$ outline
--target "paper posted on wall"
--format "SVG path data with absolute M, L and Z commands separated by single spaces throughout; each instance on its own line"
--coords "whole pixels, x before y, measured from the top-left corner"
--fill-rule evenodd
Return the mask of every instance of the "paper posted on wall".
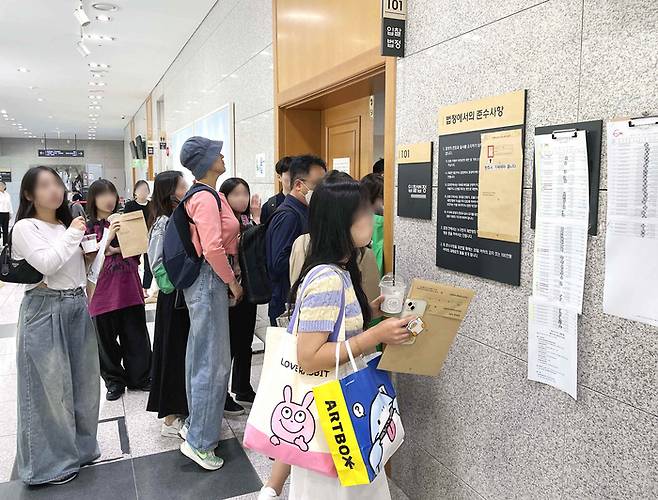
M 563 307 L 529 297 L 528 342 L 528 379 L 550 385 L 567 393 L 577 400 L 577 324 L 578 314 L 575 310 Z
M 615 121 L 609 122 L 607 127 L 608 173 L 607 227 L 605 249 L 605 273 L 603 307 L 605 313 L 658 326 L 658 117 L 647 119 Z

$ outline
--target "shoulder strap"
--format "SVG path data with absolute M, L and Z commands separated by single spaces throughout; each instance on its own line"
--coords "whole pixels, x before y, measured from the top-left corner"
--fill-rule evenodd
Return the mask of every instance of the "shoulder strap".
M 200 191 L 205 191 L 211 193 L 215 197 L 220 213 L 222 209 L 221 199 L 217 191 L 204 184 L 199 183 L 195 183 L 188 191 L 180 202 L 179 204 L 183 204 L 191 198 L 195 194 Z

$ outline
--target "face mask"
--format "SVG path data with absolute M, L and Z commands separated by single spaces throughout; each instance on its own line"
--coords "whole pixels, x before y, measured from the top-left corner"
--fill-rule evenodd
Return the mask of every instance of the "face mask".
M 307 205 L 310 205 L 310 202 L 314 191 L 313 190 L 309 190 L 305 195 L 305 197 Z

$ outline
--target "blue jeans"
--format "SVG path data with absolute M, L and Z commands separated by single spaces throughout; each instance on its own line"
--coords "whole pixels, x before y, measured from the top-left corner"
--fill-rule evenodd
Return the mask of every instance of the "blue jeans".
M 219 441 L 231 364 L 228 310 L 228 286 L 218 277 L 209 264 L 204 261 L 198 278 L 184 293 L 190 316 L 190 326 L 185 363 L 187 395 L 189 414 L 185 424 L 188 428 L 187 441 L 193 448 L 203 451 L 216 449 Z
M 99 357 L 94 327 L 88 312 L 86 297 L 82 289 L 59 291 L 42 288 L 37 288 L 26 292 L 20 308 L 17 343 L 18 393 L 17 467 L 20 479 L 28 485 L 40 484 L 59 479 L 79 470 L 81 466 L 91 462 L 100 456 L 96 435 L 99 415 L 100 381 Z

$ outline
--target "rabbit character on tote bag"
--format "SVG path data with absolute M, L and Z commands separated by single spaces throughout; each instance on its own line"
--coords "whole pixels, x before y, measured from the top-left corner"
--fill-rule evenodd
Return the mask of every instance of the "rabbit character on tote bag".
M 267 331 L 265 354 L 261 378 L 255 400 L 245 428 L 244 446 L 290 465 L 296 465 L 332 477 L 337 475 L 330 450 L 318 421 L 318 415 L 312 388 L 335 378 L 334 370 L 323 370 L 313 373 L 306 373 L 299 366 L 297 359 L 297 329 L 299 310 L 298 304 L 294 310 L 288 329 L 270 326 Z M 339 317 L 334 329 L 340 342 L 345 339 L 344 318 L 346 301 L 342 296 Z M 310 271 L 300 288 L 299 297 L 302 297 L 307 284 L 317 275 L 331 266 L 321 265 Z

